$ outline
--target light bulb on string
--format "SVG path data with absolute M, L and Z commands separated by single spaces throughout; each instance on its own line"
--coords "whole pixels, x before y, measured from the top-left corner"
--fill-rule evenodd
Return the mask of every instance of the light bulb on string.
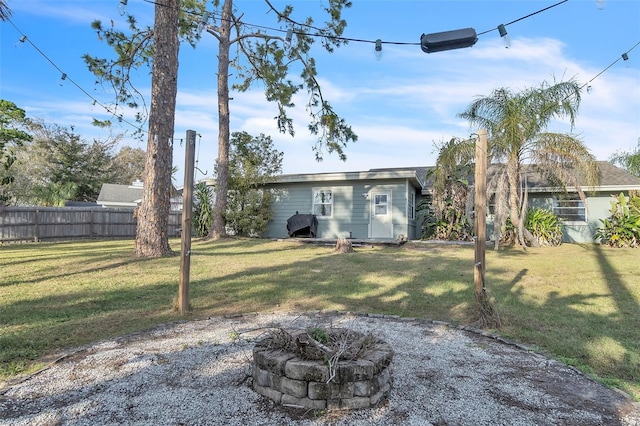
M 591 85 L 587 85 L 586 90 L 588 94 L 591 94 L 593 90 L 592 86 Z
M 505 48 L 510 48 L 511 46 L 511 41 L 506 30 L 505 26 L 501 23 L 497 28 L 505 46 Z
M 204 30 L 208 23 L 209 16 L 209 12 L 205 12 L 202 17 L 198 24 L 197 29 L 198 34 L 202 34 L 203 30 Z
M 15 47 L 17 48 L 21 46 L 26 42 L 27 38 L 27 36 L 26 35 L 22 35 L 18 41 L 17 43 L 16 41 Z
M 127 12 L 127 4 L 128 0 L 120 0 L 117 9 L 120 16 L 124 16 Z
M 283 47 L 285 51 L 287 51 L 291 48 L 292 42 L 293 31 L 292 29 L 288 29 L 286 34 L 284 44 L 283 42 Z
M 629 58 L 627 53 L 626 52 L 621 55 L 621 56 L 625 64 L 625 67 L 628 68 L 630 67 L 629 62 Z
M 62 73 L 61 78 L 59 84 L 61 86 L 63 86 L 65 79 L 66 81 L 67 75 L 66 73 Z
M 378 62 L 379 61 L 382 59 L 382 43 L 381 39 L 377 39 L 375 42 L 375 58 Z

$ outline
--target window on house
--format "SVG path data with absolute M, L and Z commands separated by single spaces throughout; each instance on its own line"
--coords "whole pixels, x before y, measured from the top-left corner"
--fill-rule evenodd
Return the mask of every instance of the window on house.
M 332 213 L 333 199 L 332 190 L 328 189 L 316 189 L 313 193 L 313 214 L 320 217 L 331 217 Z
M 415 197 L 415 192 L 411 191 L 409 192 L 408 201 L 408 216 L 409 220 L 415 220 L 416 216 Z
M 388 213 L 388 194 L 374 194 L 374 215 L 379 216 L 386 216 Z
M 583 202 L 577 194 L 570 194 L 562 197 L 554 197 L 553 202 L 553 212 L 560 218 L 566 221 L 577 222 L 586 222 L 586 210 Z

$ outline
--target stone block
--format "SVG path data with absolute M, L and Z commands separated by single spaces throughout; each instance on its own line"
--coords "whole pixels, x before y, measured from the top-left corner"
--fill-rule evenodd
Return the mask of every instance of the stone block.
M 321 382 L 326 383 L 329 378 L 329 367 L 320 361 L 308 360 L 304 360 L 297 358 L 295 358 L 288 361 L 285 366 L 285 375 L 289 378 L 297 380 L 303 380 L 313 382 Z
M 352 397 L 354 398 L 340 399 L 334 399 L 327 401 L 327 408 L 335 410 L 338 409 L 361 409 L 370 407 L 370 398 L 366 397 Z
M 329 383 L 330 384 L 322 383 L 310 382 L 308 389 L 308 397 L 311 399 L 335 399 L 352 398 L 354 395 L 355 387 L 354 383 L 347 383 L 343 384 Z
M 390 373 L 389 368 L 385 368 L 375 379 L 375 383 L 380 390 L 382 388 L 389 382 L 390 378 Z
M 285 366 L 288 360 L 293 358 L 296 356 L 289 352 L 285 352 L 281 350 L 254 350 L 253 354 L 254 364 L 260 368 L 280 375 L 284 374 Z
M 258 367 L 254 364 L 252 367 L 252 374 L 255 385 L 256 384 L 263 387 L 271 387 L 271 379 L 270 375 L 271 373 Z
M 308 398 L 315 400 L 325 400 L 329 399 L 329 385 L 325 383 L 311 382 L 308 385 Z
M 354 388 L 354 396 L 364 397 L 363 396 L 369 397 L 375 392 L 373 388 L 373 382 L 376 381 L 368 380 L 363 381 L 353 382 Z
M 307 397 L 307 382 L 303 381 L 290 379 L 286 377 L 282 377 L 280 380 L 280 390 L 282 393 L 290 395 L 298 398 Z
M 330 395 L 329 398 L 333 399 L 338 398 L 342 399 L 347 398 L 352 398 L 354 395 L 354 383 L 344 383 L 340 384 L 330 383 L 329 386 L 329 391 Z
M 272 389 L 268 387 L 263 387 L 258 385 L 254 383 L 253 387 L 256 392 L 272 400 L 277 403 L 281 403 L 282 395 L 282 393 L 276 390 Z
M 381 371 L 390 364 L 393 358 L 393 351 L 388 344 L 377 344 L 374 348 L 364 353 L 361 358 L 370 361 L 374 364 L 375 368 L 375 374 Z
M 327 404 L 325 400 L 314 400 L 307 398 L 299 398 L 286 394 L 282 394 L 281 404 L 285 405 L 301 407 L 313 409 L 325 409 Z
M 372 406 L 377 404 L 383 396 L 389 392 L 390 388 L 390 384 L 386 384 L 385 386 L 378 391 L 375 395 L 371 396 L 370 401 L 370 405 Z
M 339 362 L 337 367 L 336 382 L 339 383 L 344 383 L 353 382 L 371 379 L 374 375 L 374 365 L 371 361 L 363 359 L 358 359 L 356 360 Z

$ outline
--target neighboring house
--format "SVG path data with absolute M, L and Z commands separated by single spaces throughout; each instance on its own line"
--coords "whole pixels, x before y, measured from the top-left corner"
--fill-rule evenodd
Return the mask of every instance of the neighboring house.
M 403 238 L 414 239 L 420 237 L 420 226 L 416 219 L 416 201 L 424 184 L 424 173 L 419 173 L 420 168 L 408 168 L 404 169 L 373 169 L 368 171 L 356 172 L 282 175 L 277 177 L 275 182 L 266 185 L 275 192 L 273 218 L 263 236 L 267 238 L 288 238 L 287 220 L 295 214 L 314 214 L 317 219 L 316 237 L 330 239 L 345 238 L 381 240 Z
M 539 207 L 552 210 L 557 216 L 563 219 L 563 242 L 595 242 L 595 231 L 601 227 L 601 220 L 610 216 L 612 195 L 616 196 L 623 192 L 627 196 L 629 191 L 640 191 L 640 179 L 606 161 L 598 161 L 601 176 L 599 185 L 595 188 L 581 187 L 586 196 L 586 206 L 581 200 L 575 187 L 566 188 L 565 193 L 552 186 L 538 173 L 532 170 L 526 174 L 529 191 L 528 201 L 529 207 Z
M 105 208 L 129 208 L 133 209 L 139 205 L 141 201 L 143 189 L 143 183 L 140 181 L 135 181 L 130 185 L 108 184 L 103 184 L 99 195 L 97 199 L 97 204 Z M 182 210 L 182 196 L 172 185 L 171 210 L 176 211 Z
M 268 187 L 275 191 L 274 216 L 263 236 L 267 238 L 288 238 L 287 220 L 297 214 L 314 214 L 317 219 L 316 238 L 345 238 L 383 240 L 407 238 L 420 239 L 422 231 L 422 223 L 416 212 L 416 206 L 420 199 L 431 195 L 431 189 L 425 178 L 428 167 L 373 169 L 361 172 L 280 175 Z M 529 206 L 549 208 L 563 219 L 564 242 L 593 242 L 596 229 L 600 227 L 600 220 L 609 216 L 611 196 L 631 190 L 640 190 L 640 179 L 608 162 L 598 162 L 601 172 L 601 182 L 597 188 L 582 188 L 587 196 L 587 204 L 583 204 L 574 188 L 567 188 L 566 192 L 550 185 L 532 168 L 527 174 L 527 182 L 529 189 Z M 492 207 L 489 203 L 487 236 L 492 237 Z

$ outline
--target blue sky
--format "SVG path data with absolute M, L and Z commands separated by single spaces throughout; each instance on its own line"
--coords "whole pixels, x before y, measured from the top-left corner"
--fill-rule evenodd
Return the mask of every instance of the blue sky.
M 292 113 L 296 130 L 295 138 L 277 133 L 275 106 L 266 102 L 259 86 L 245 93 L 232 93 L 231 130 L 270 135 L 284 154 L 284 173 L 304 173 L 367 170 L 371 168 L 433 165 L 437 155 L 434 144 L 456 137 L 466 137 L 477 130 L 456 116 L 475 99 L 503 86 L 518 91 L 547 81 L 573 79 L 592 87 L 588 94 L 585 89 L 574 131 L 600 160 L 607 160 L 613 152 L 634 150 L 640 137 L 640 46 L 635 47 L 640 41 L 640 0 L 571 0 L 506 27 L 512 46 L 506 50 L 496 28 L 561 1 L 440 1 L 413 1 L 353 0 L 353 6 L 344 13 L 348 24 L 344 37 L 383 42 L 383 58 L 376 60 L 373 43 L 352 42 L 329 55 L 318 45 L 314 51 L 324 95 L 352 127 L 360 139 L 346 148 L 347 162 L 342 162 L 334 155 L 326 154 L 323 162 L 316 162 L 311 148 L 315 138 L 307 132 L 306 94 L 299 95 Z M 84 53 L 107 56 L 110 52 L 89 26 L 96 19 L 124 28 L 126 20 L 117 13 L 118 0 L 7 0 L 13 12 L 12 23 L 1 23 L 0 98 L 11 100 L 33 117 L 64 126 L 71 126 L 87 140 L 108 137 L 109 131 L 91 126 L 92 117 L 107 119 L 111 116 L 69 81 L 61 81 L 61 71 L 102 103 L 108 106 L 112 95 L 96 85 L 81 57 Z M 197 148 L 198 167 L 210 176 L 217 153 L 216 64 L 217 42 L 206 33 L 195 49 L 184 43 L 181 47 L 175 138 L 183 138 L 188 128 L 201 134 Z M 423 53 L 418 45 L 395 45 L 387 42 L 419 43 L 421 34 L 459 29 L 469 27 L 482 34 L 474 47 L 430 54 Z M 261 0 L 246 0 L 234 2 L 245 22 L 272 27 L 279 27 Z M 294 1 L 273 1 L 277 5 L 292 4 L 297 19 L 312 15 L 321 23 L 322 0 Z M 141 22 L 153 22 L 154 5 L 142 0 L 129 0 L 128 10 Z M 122 143 L 145 149 L 146 142 L 131 138 L 132 128 L 125 123 L 115 123 L 112 133 L 127 132 Z M 174 163 L 178 168 L 177 183 L 183 182 L 184 146 L 174 143 Z M 151 78 L 146 69 L 137 73 L 137 87 L 148 96 Z M 571 132 L 568 122 L 553 122 L 553 131 Z M 18 42 L 23 33 L 49 60 L 29 44 Z M 133 111 L 123 111 L 124 118 L 133 123 Z M 623 61 L 620 55 L 628 51 L 629 61 Z M 204 177 L 197 171 L 196 180 Z

